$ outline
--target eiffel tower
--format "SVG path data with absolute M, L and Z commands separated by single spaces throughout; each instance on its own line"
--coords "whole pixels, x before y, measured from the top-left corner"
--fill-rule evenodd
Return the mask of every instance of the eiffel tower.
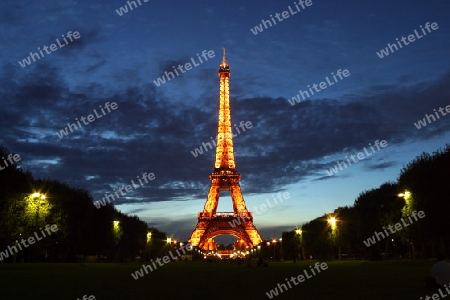
M 202 212 L 198 213 L 198 222 L 193 232 L 189 241 L 192 245 L 207 250 L 208 245 L 213 238 L 220 235 L 231 235 L 240 239 L 244 246 L 253 247 L 263 242 L 257 230 L 253 224 L 253 214 L 247 210 L 239 184 L 240 176 L 236 170 L 233 148 L 229 94 L 229 86 L 230 68 L 226 61 L 226 49 L 223 47 L 223 60 L 219 67 L 218 75 L 220 79 L 220 90 L 219 105 L 218 128 L 214 171 L 210 175 L 211 184 L 206 203 Z M 229 191 L 232 199 L 233 212 L 217 212 L 217 208 L 221 190 Z

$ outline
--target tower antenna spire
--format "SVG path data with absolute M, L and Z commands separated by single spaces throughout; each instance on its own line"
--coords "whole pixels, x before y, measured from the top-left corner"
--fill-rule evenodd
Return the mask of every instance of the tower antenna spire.
M 223 47 L 223 64 L 226 64 L 226 49 L 227 48 Z

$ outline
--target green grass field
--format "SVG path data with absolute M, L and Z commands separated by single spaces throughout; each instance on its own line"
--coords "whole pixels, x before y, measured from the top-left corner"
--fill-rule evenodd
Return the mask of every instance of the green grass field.
M 81 299 L 83 295 L 93 295 L 98 299 L 237 299 L 269 299 L 265 293 L 276 287 L 278 283 L 285 283 L 285 277 L 297 276 L 317 261 L 306 261 L 295 264 L 291 262 L 270 263 L 268 268 L 252 268 L 237 264 L 192 262 L 169 263 L 135 281 L 130 275 L 143 265 L 134 263 L 122 264 L 95 263 L 85 264 L 0 264 L 0 284 L 1 292 L 0 299 Z M 365 300 L 376 299 L 415 299 L 433 294 L 433 290 L 425 289 L 422 278 L 429 273 L 434 260 L 401 260 L 376 262 L 362 261 L 328 261 L 328 269 L 297 285 L 291 284 L 293 287 L 273 299 L 361 299 Z

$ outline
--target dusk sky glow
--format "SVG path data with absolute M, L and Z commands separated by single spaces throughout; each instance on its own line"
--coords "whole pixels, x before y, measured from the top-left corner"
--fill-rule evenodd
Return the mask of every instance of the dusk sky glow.
M 293 229 L 340 206 L 352 205 L 358 194 L 386 182 L 396 180 L 402 167 L 423 152 L 433 152 L 449 143 L 450 107 L 450 46 L 449 1 L 312 1 L 294 15 L 289 10 L 295 7 L 294 1 L 143 1 L 131 10 L 126 1 L 46 0 L 24 1 L 4 0 L 0 5 L 0 76 L 1 92 L 0 144 L 20 155 L 21 168 L 31 171 L 35 177 L 56 180 L 87 190 L 96 200 L 141 178 L 144 172 L 155 176 L 113 203 L 123 213 L 134 215 L 179 240 L 187 241 L 197 222 L 197 213 L 203 210 L 210 184 L 209 175 L 213 170 L 215 150 L 204 151 L 195 157 L 192 153 L 217 134 L 219 82 L 217 74 L 222 58 L 222 47 L 227 47 L 227 61 L 231 70 L 230 85 L 231 114 L 233 126 L 236 167 L 242 177 L 241 188 L 248 209 L 254 213 L 254 223 L 263 239 L 281 237 L 281 231 Z M 364 147 L 370 154 L 330 176 L 327 171 L 341 161 L 364 152 Z M 255 209 L 280 192 L 289 192 L 290 198 L 258 214 Z M 287 10 L 290 15 L 254 35 L 255 26 Z M 159 86 L 154 81 L 186 62 L 193 65 Z M 232 212 L 230 195 L 222 195 L 217 211 Z M 289 100 L 310 87 L 314 93 L 292 106 Z M 435 120 L 428 121 L 418 129 L 416 124 L 430 114 Z M 83 126 L 73 126 L 66 135 L 61 133 L 69 124 L 78 122 Z M 242 122 L 251 122 L 252 127 L 244 131 L 238 126 Z M 384 140 L 386 144 L 373 152 L 369 149 Z M 126 5 L 129 12 L 119 14 L 115 11 Z M 380 58 L 382 48 L 389 54 Z

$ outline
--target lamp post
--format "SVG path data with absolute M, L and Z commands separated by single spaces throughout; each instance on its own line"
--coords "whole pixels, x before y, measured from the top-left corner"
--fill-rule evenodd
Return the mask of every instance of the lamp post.
M 36 211 L 35 226 L 35 230 L 36 230 L 38 226 L 39 212 L 41 204 L 45 202 L 42 201 L 46 199 L 46 195 L 45 194 L 41 194 L 37 192 L 36 192 L 31 195 L 32 200 L 33 199 L 38 199 L 36 202 Z
M 283 249 L 282 238 L 279 238 L 279 244 L 278 251 L 280 259 L 281 260 L 283 260 L 284 262 Z
M 32 201 L 36 206 L 36 214 L 34 224 L 34 230 L 37 231 L 39 218 L 40 208 L 41 204 L 45 203 L 46 195 L 38 192 L 35 192 L 30 195 L 30 197 Z M 37 256 L 38 252 L 38 248 L 36 246 L 32 248 L 31 253 L 31 259 L 34 260 Z M 32 226 L 31 224 L 30 227 Z
M 115 220 L 111 223 L 113 223 L 113 237 L 114 241 L 112 242 L 114 243 L 112 247 L 113 247 L 113 252 L 112 256 L 114 260 L 118 258 L 120 253 L 120 246 L 121 248 L 120 242 L 119 244 L 122 234 L 122 232 L 119 220 Z
M 402 212 L 403 216 L 405 216 L 409 213 L 411 212 L 411 202 L 412 202 L 411 192 L 410 192 L 407 190 L 406 189 L 404 193 L 399 193 L 398 196 L 399 197 L 404 199 L 405 200 L 405 204 L 403 208 L 402 207 Z
M 328 222 L 330 225 L 333 231 L 334 229 L 335 231 L 336 225 L 336 218 L 334 217 L 330 217 L 328 220 Z
M 301 257 L 305 258 L 304 257 L 304 249 L 303 245 L 302 234 L 303 232 L 301 228 L 297 228 L 295 231 L 299 238 L 300 246 Z M 294 254 L 296 255 L 299 260 L 301 259 L 298 257 L 298 253 Z
M 275 255 L 275 251 L 276 247 L 275 249 L 277 241 L 278 240 L 274 239 L 273 238 L 272 243 L 274 251 L 273 253 L 274 259 L 274 261 L 276 256 Z
M 410 212 L 411 214 L 412 194 L 407 190 L 406 189 L 404 193 L 399 193 L 398 196 L 399 197 L 403 198 L 405 200 L 405 204 L 403 208 L 402 209 L 402 217 L 406 217 Z M 407 231 L 408 235 L 408 239 L 407 243 L 408 243 L 408 251 L 410 258 L 411 256 L 411 251 L 412 253 L 412 258 L 415 259 L 415 248 L 414 244 L 411 239 L 410 234 L 410 228 L 408 228 Z M 411 246 L 410 248 L 409 246 L 410 244 Z
M 115 243 L 118 243 L 120 236 L 120 229 L 119 224 L 120 226 L 120 221 L 116 220 L 114 220 L 113 223 L 113 231 L 114 235 Z
M 327 220 L 330 225 L 331 229 L 331 232 L 333 244 L 334 247 L 336 240 L 336 236 L 338 235 L 338 231 L 337 224 L 338 220 L 333 216 L 331 217 L 329 217 L 328 220 Z M 341 247 L 339 241 L 338 242 L 338 260 L 342 259 L 341 258 Z
M 152 247 L 152 239 L 151 241 L 152 236 L 152 232 L 149 230 L 148 229 L 146 237 L 147 245 L 146 243 L 144 258 L 150 260 L 151 253 Z

